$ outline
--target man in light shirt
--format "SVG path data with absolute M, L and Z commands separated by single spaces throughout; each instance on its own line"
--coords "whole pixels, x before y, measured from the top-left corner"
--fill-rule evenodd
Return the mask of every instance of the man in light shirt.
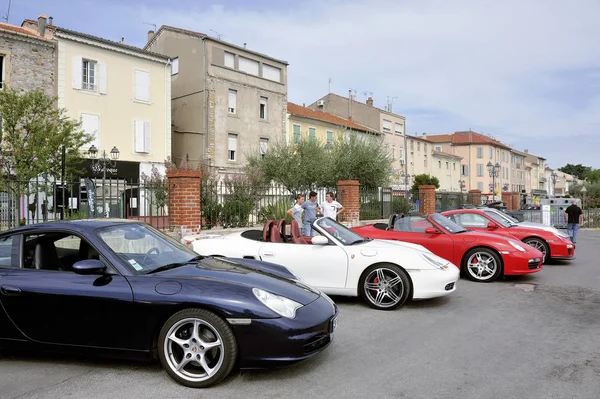
M 300 231 L 301 235 L 303 232 L 303 226 L 302 215 L 303 211 L 302 204 L 304 203 L 305 199 L 305 195 L 303 194 L 300 194 L 296 195 L 296 203 L 292 208 L 287 211 L 287 214 L 291 215 L 296 221 L 298 224 Z
M 334 200 L 333 196 L 333 192 L 326 192 L 326 199 L 325 203 L 321 204 L 322 209 L 324 217 L 329 217 L 334 220 L 337 220 L 337 215 L 344 211 L 344 207 L 338 202 Z

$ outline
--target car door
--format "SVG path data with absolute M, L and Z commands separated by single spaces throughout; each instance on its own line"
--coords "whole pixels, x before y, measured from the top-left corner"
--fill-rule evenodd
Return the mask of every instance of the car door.
M 397 240 L 404 241 L 421 245 L 428 249 L 435 254 L 451 261 L 454 256 L 454 245 L 452 237 L 443 230 L 433 224 L 425 218 L 417 216 L 407 216 L 407 217 L 397 220 L 394 226 L 394 230 L 389 233 Z M 429 234 L 424 232 L 428 228 L 434 228 L 441 232 L 438 234 Z
M 2 290 L 2 278 L 12 270 L 19 267 L 18 263 L 19 259 L 18 253 L 19 249 L 20 235 L 17 234 L 0 237 L 0 339 L 25 340 L 25 337 L 18 330 L 5 311 L 3 297 L 5 293 Z
M 299 244 L 291 243 L 276 243 L 268 242 L 261 245 L 259 252 L 261 260 L 283 265 L 301 278 L 307 283 L 318 288 L 345 288 L 348 271 L 348 257 L 345 250 L 331 241 L 328 245 Z
M 118 274 L 103 256 L 98 257 L 107 267 L 107 273 L 103 275 L 85 275 L 77 274 L 70 269 L 71 264 L 61 264 L 61 259 L 46 252 L 42 258 L 38 257 L 42 241 L 46 243 L 51 242 L 55 252 L 72 252 L 64 249 L 86 248 L 84 244 L 91 245 L 87 241 L 75 234 L 62 232 L 37 232 L 21 236 L 23 243 L 21 267 L 10 270 L 0 281 L 0 299 L 7 314 L 23 334 L 32 340 L 45 343 L 120 348 L 127 348 L 127 332 L 132 330 L 133 298 L 132 290 L 126 278 Z M 80 257 L 84 260 L 87 256 L 87 252 Z

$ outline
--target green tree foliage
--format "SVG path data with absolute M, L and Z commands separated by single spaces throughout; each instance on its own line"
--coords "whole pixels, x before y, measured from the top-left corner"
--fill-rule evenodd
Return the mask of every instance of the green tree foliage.
M 558 170 L 564 173 L 566 173 L 576 177 L 581 180 L 582 180 L 586 178 L 586 174 L 592 171 L 592 168 L 587 166 L 583 166 L 582 164 L 572 165 L 573 164 L 568 164 L 560 168 L 558 168 Z
M 434 176 L 430 176 L 429 174 L 419 174 L 421 175 L 416 175 L 414 178 L 414 182 L 411 188 L 411 191 L 418 191 L 418 187 L 422 185 L 433 185 L 437 188 L 439 188 L 439 180 L 438 178 Z
M 91 137 L 85 134 L 80 127 L 80 123 L 65 116 L 65 110 L 56 108 L 56 99 L 48 96 L 41 91 L 18 92 L 11 89 L 5 89 L 0 92 L 0 113 L 2 117 L 2 128 L 0 132 L 0 182 L 14 180 L 9 186 L 15 195 L 19 196 L 23 194 L 29 181 L 41 175 L 58 179 L 61 173 L 62 146 L 66 149 L 66 171 L 67 175 L 79 173 L 82 161 L 80 149 L 91 141 Z
M 269 145 L 268 151 L 263 155 L 256 151 L 247 153 L 247 160 L 246 173 L 253 173 L 257 171 L 266 182 L 273 182 L 281 184 L 293 193 L 304 192 L 315 187 L 334 187 L 338 180 L 359 180 L 362 185 L 369 187 L 378 187 L 386 184 L 392 171 L 391 160 L 380 138 L 368 137 L 355 133 L 351 133 L 347 135 L 340 135 L 335 138 L 333 145 L 328 146 L 316 140 L 303 140 L 296 144 L 289 145 L 284 142 L 277 142 Z

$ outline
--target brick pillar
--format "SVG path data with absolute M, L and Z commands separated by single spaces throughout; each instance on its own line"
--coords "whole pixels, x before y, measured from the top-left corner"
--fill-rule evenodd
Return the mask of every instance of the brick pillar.
M 508 210 L 512 210 L 512 192 L 502 192 L 502 198 L 501 198 L 504 203 L 506 203 L 507 209 Z
M 360 184 L 358 180 L 341 180 L 337 182 L 337 199 L 345 209 L 338 217 L 338 221 L 347 223 L 351 226 L 355 226 L 358 225 L 360 212 Z
M 520 208 L 520 193 L 518 192 L 513 192 L 512 199 L 512 209 L 510 210 L 519 210 Z
M 472 189 L 474 190 L 469 190 L 469 194 L 472 206 L 473 205 L 480 206 L 481 204 L 481 191 L 477 189 Z
M 435 191 L 436 187 L 433 185 L 422 185 L 418 187 L 419 193 L 419 214 L 423 216 L 424 215 L 428 215 L 436 212 L 436 200 Z
M 201 229 L 201 209 L 200 205 L 201 195 L 201 171 L 197 170 L 185 170 L 170 170 L 165 173 L 168 179 L 169 189 L 168 203 L 169 211 L 169 222 L 171 227 L 180 231 L 182 235 L 199 233 Z

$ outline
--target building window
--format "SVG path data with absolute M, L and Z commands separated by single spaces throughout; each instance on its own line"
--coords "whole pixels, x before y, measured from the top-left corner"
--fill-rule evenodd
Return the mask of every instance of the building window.
M 259 118 L 262 120 L 267 120 L 267 106 L 268 98 L 266 97 L 260 97 L 259 114 Z
M 394 146 L 392 146 L 391 153 L 391 157 L 392 161 L 395 161 L 396 157 L 395 159 L 396 147 Z
M 483 164 L 477 164 L 477 176 L 482 177 L 483 175 Z
M 326 145 L 329 146 L 333 145 L 334 137 L 333 138 L 334 134 L 333 131 L 326 131 Z
M 82 90 L 95 91 L 96 89 L 96 62 L 89 60 L 82 60 Z
M 477 185 L 478 190 L 483 192 L 483 182 L 478 182 Z
M 4 88 L 4 82 L 5 78 L 4 74 L 5 68 L 5 57 L 4 55 L 0 55 L 0 89 Z
M 440 146 L 435 146 L 435 151 L 441 152 L 442 150 L 441 148 L 443 147 Z
M 427 145 L 428 144 L 424 143 L 424 150 L 426 153 L 427 149 Z
M 392 122 L 384 119 L 383 122 L 383 131 L 388 133 L 391 132 L 392 124 Z
M 299 125 L 294 124 L 293 127 L 293 143 L 296 144 L 300 142 L 301 138 L 301 126 Z
M 446 168 L 448 171 L 449 167 L 449 162 L 446 162 Z
M 267 64 L 263 64 L 262 70 L 263 76 L 263 78 L 274 81 L 279 82 L 281 82 L 281 69 L 272 66 Z
M 256 61 L 243 57 L 239 56 L 239 70 L 246 73 L 257 76 L 259 76 L 259 63 Z
M 150 100 L 150 73 L 146 71 L 135 70 L 135 100 L 147 102 L 151 101 Z
M 312 143 L 313 142 L 316 140 L 316 128 L 312 127 L 309 127 L 308 130 L 309 139 Z
M 397 135 L 401 135 L 403 132 L 403 124 L 401 123 L 395 123 L 395 132 Z
M 229 89 L 228 100 L 228 113 L 231 114 L 236 114 L 237 96 L 237 91 L 232 89 Z
M 441 170 L 442 164 L 442 162 L 440 161 L 438 161 L 438 166 Z
M 99 115 L 97 115 L 82 113 L 81 116 L 81 127 L 84 133 L 92 137 L 92 141 L 89 144 L 89 146 L 93 145 L 98 148 L 100 143 L 99 138 Z
M 261 158 L 264 158 L 266 153 L 268 149 L 268 139 L 266 138 L 260 138 L 260 144 L 259 142 L 260 148 L 260 152 Z
M 399 151 L 399 158 L 401 162 L 401 164 L 404 159 L 404 149 L 401 147 L 400 146 L 398 153 Z
M 410 149 L 413 150 L 414 148 L 414 141 L 410 141 Z
M 231 161 L 236 161 L 237 145 L 237 135 L 235 134 L 229 134 L 228 137 L 228 160 Z
M 427 155 L 425 155 L 424 162 L 424 167 L 427 167 L 428 166 L 428 162 Z
M 493 157 L 493 148 L 490 147 L 489 149 L 490 159 L 494 158 Z M 498 159 L 499 157 L 499 153 L 500 153 L 498 150 Z
M 469 176 L 469 165 L 461 165 L 461 175 L 464 176 Z
M 420 151 L 420 142 L 417 142 L 417 151 Z
M 453 162 L 453 170 L 456 170 L 456 164 L 457 163 Z
M 172 75 L 174 75 L 178 74 L 179 66 L 179 61 L 178 57 L 177 57 L 172 60 Z
M 481 147 L 477 147 L 477 158 L 483 158 L 483 148 Z
M 230 68 L 234 69 L 235 67 L 235 57 L 233 53 L 225 52 L 224 53 L 224 66 Z
M 151 127 L 150 122 L 140 121 L 134 121 L 134 151 L 138 153 L 150 153 L 151 139 Z

